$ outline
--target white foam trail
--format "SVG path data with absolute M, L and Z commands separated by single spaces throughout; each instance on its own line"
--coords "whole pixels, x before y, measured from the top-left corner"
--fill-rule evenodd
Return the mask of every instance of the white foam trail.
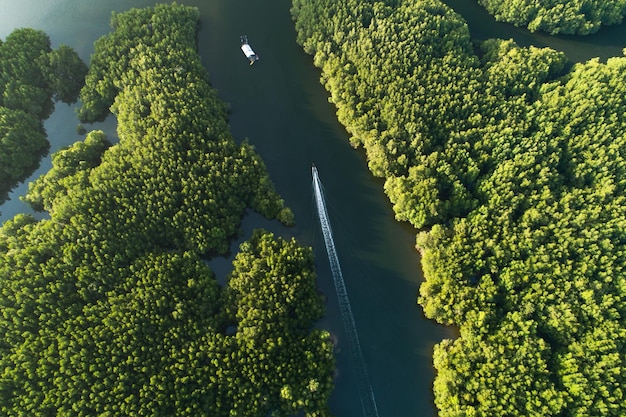
M 322 231 L 341 312 L 342 319 L 348 341 L 349 348 L 357 373 L 359 388 L 359 392 L 364 416 L 369 417 L 378 417 L 378 412 L 374 393 L 370 382 L 361 348 L 357 330 L 348 296 L 335 246 L 331 227 L 326 209 L 325 200 L 316 166 L 312 167 L 313 184 L 315 199 Z

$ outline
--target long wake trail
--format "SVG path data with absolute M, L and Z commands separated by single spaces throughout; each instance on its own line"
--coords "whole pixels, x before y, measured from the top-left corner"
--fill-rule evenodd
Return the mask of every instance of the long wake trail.
M 345 330 L 349 348 L 357 373 L 357 378 L 359 386 L 359 393 L 364 416 L 369 417 L 378 417 L 378 413 L 377 406 L 373 390 L 370 382 L 361 348 L 358 334 L 343 277 L 337 253 L 335 247 L 332 231 L 327 212 L 325 200 L 316 166 L 312 166 L 312 170 L 314 194 L 318 213 L 322 231 L 341 312 L 342 320 Z

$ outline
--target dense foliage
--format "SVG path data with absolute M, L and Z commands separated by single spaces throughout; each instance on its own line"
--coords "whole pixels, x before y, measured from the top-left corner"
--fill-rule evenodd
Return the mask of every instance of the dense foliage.
M 365 147 L 371 172 L 385 178 L 385 190 L 393 204 L 396 216 L 422 230 L 417 238 L 425 280 L 421 287 L 419 301 L 428 317 L 460 328 L 460 338 L 443 342 L 435 348 L 435 400 L 442 416 L 620 416 L 625 414 L 626 330 L 624 323 L 626 299 L 626 215 L 624 205 L 626 130 L 626 58 L 614 58 L 603 64 L 596 61 L 575 65 L 565 74 L 565 56 L 549 49 L 520 48 L 511 41 L 488 40 L 474 48 L 464 21 L 437 0 L 371 1 L 322 1 L 294 0 L 293 9 L 299 41 L 322 70 L 322 80 L 337 108 L 338 118 L 352 135 L 352 144 Z
M 575 34 L 584 35 L 597 32 L 602 25 L 620 24 L 626 11 L 626 0 L 542 0 L 538 2 L 533 0 L 479 0 L 477 1 L 499 20 L 512 23 L 518 26 L 525 26 L 532 31 L 543 31 L 553 34 Z
M 38 167 L 40 158 L 47 153 L 49 146 L 42 123 L 52 112 L 52 99 L 70 103 L 75 102 L 87 71 L 87 67 L 70 47 L 62 45 L 56 50 L 51 50 L 49 38 L 45 33 L 31 29 L 17 29 L 8 36 L 4 42 L 0 42 L 0 204 L 6 199 L 9 191 L 19 182 L 24 180 Z
M 83 97 L 86 109 L 107 107 L 92 90 L 98 82 L 114 85 L 114 110 L 118 117 L 120 142 L 112 147 L 101 132 L 91 132 L 85 140 L 55 154 L 51 171 L 32 184 L 26 201 L 50 212 L 50 219 L 39 221 L 20 214 L 0 228 L 0 414 L 10 416 L 77 416 L 116 415 L 257 417 L 294 415 L 329 416 L 326 403 L 332 387 L 333 349 L 327 332 L 311 328 L 323 312 L 322 300 L 316 291 L 312 250 L 258 230 L 240 249 L 224 288 L 218 284 L 206 260 L 214 254 L 226 252 L 248 206 L 271 218 L 288 212 L 274 189 L 261 160 L 247 143 L 236 145 L 228 130 L 224 106 L 208 83 L 208 77 L 194 48 L 198 9 L 175 5 L 132 11 L 113 17 L 116 30 L 98 43 Z

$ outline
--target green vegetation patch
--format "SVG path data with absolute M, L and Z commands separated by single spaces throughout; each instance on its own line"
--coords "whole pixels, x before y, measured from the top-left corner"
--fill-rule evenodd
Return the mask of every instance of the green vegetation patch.
M 511 23 L 517 26 L 525 26 L 531 31 L 542 31 L 552 34 L 572 34 L 585 35 L 597 32 L 602 25 L 612 25 L 621 23 L 626 10 L 626 0 L 616 0 L 591 1 L 583 0 L 544 0 L 540 1 L 526 0 L 479 0 L 477 1 L 499 20 Z
M 316 290 L 312 250 L 259 230 L 241 247 L 225 286 L 221 288 L 206 261 L 216 254 L 226 253 L 248 207 L 270 218 L 287 213 L 267 174 L 265 166 L 249 144 L 236 145 L 228 130 L 225 107 L 212 88 L 195 48 L 198 9 L 175 5 L 126 12 L 113 17 L 114 32 L 98 41 L 82 99 L 91 116 L 98 117 L 111 105 L 118 118 L 120 142 L 112 147 L 101 132 L 92 132 L 82 141 L 54 154 L 52 170 L 33 183 L 26 198 L 35 208 L 48 210 L 51 219 L 39 221 L 20 214 L 0 228 L 0 403 L 0 414 L 9 416 L 140 415 L 163 416 L 327 416 L 334 362 L 329 333 L 311 328 L 323 313 L 323 302 Z
M 14 30 L 4 42 L 0 41 L 0 204 L 7 199 L 9 191 L 18 183 L 23 181 L 37 169 L 40 159 L 48 152 L 49 146 L 43 126 L 42 121 L 49 117 L 53 109 L 52 99 L 70 104 L 76 101 L 80 89 L 83 85 L 87 67 L 70 47 L 62 44 L 57 50 L 51 50 L 49 37 L 42 31 L 25 28 Z
M 444 341 L 435 348 L 435 401 L 441 416 L 620 416 L 626 413 L 623 389 L 626 372 L 626 309 L 626 220 L 625 206 L 626 92 L 625 88 L 626 58 L 616 57 L 603 64 L 595 60 L 566 69 L 564 54 L 548 49 L 520 48 L 513 41 L 491 40 L 473 45 L 466 25 L 458 15 L 436 0 L 372 1 L 322 1 L 294 0 L 293 9 L 299 41 L 322 70 L 322 80 L 337 108 L 338 118 L 352 135 L 352 144 L 365 147 L 371 172 L 385 178 L 385 188 L 398 220 L 408 221 L 420 231 L 417 238 L 425 280 L 420 289 L 419 301 L 427 317 L 460 328 L 460 339 Z

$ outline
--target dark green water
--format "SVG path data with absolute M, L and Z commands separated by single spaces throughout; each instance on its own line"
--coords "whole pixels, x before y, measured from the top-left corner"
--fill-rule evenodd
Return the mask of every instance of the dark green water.
M 452 332 L 424 319 L 415 301 L 420 280 L 419 257 L 414 248 L 414 230 L 393 220 L 391 208 L 382 191 L 382 183 L 370 176 L 362 152 L 355 152 L 348 144 L 348 135 L 336 121 L 333 107 L 327 101 L 327 95 L 319 83 L 319 72 L 295 42 L 295 34 L 289 12 L 290 0 L 255 1 L 251 0 L 196 0 L 183 3 L 201 7 L 203 25 L 199 40 L 199 49 L 214 85 L 223 99 L 231 104 L 231 130 L 237 140 L 250 139 L 267 164 L 272 178 L 287 204 L 294 210 L 298 224 L 294 229 L 286 229 L 253 215 L 245 219 L 243 227 L 246 235 L 254 227 L 263 226 L 285 236 L 294 236 L 303 244 L 312 245 L 316 253 L 320 289 L 327 295 L 327 317 L 320 325 L 332 331 L 338 338 L 338 375 L 330 409 L 339 417 L 354 417 L 362 415 L 352 362 L 344 345 L 341 319 L 312 198 L 310 166 L 315 162 L 325 189 L 338 252 L 372 386 L 376 396 L 380 417 L 435 416 L 431 388 L 434 374 L 431 365 L 432 346 Z M 16 27 L 28 26 L 46 30 L 55 46 L 63 42 L 73 47 L 87 60 L 92 51 L 93 41 L 109 31 L 108 22 L 112 10 L 122 11 L 155 3 L 147 0 L 87 2 L 83 0 L 1 0 L 0 35 L 3 39 Z M 599 55 L 602 59 L 619 54 L 626 44 L 623 26 L 606 30 L 591 38 L 551 38 L 494 22 L 481 8 L 466 0 L 445 0 L 470 21 L 470 29 L 477 38 L 495 37 L 514 38 L 521 44 L 550 45 L 566 52 L 570 59 L 580 61 Z M 62 104 L 46 123 L 52 151 L 77 140 L 74 109 Z M 0 222 L 29 209 L 16 198 L 27 190 L 24 184 L 12 194 L 12 199 L 2 207 Z M 251 67 L 239 49 L 240 34 L 247 34 L 251 44 L 262 59 Z M 227 259 L 211 263 L 219 277 L 223 277 L 229 269 Z M 114 137 L 115 125 L 113 119 L 96 126 Z M 41 173 L 50 168 L 48 157 L 42 162 Z

